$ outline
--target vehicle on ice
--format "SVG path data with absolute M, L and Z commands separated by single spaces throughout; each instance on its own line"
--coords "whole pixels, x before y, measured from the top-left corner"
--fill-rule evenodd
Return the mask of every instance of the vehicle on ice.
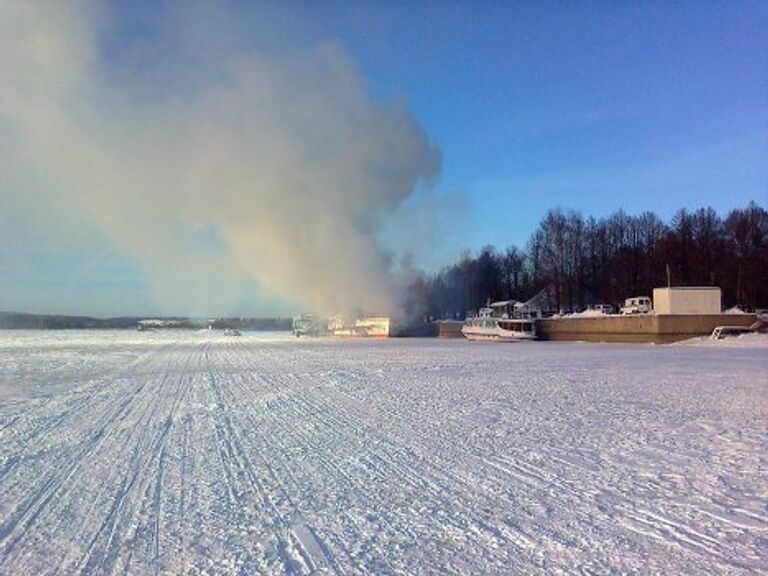
M 642 296 L 640 297 L 634 297 L 626 299 L 623 306 L 621 308 L 621 314 L 625 315 L 640 314 L 647 314 L 652 312 L 653 308 L 651 298 L 646 296 Z
M 301 314 L 293 318 L 292 325 L 293 334 L 297 337 L 304 336 L 317 336 L 323 332 L 321 328 L 321 320 L 309 314 Z

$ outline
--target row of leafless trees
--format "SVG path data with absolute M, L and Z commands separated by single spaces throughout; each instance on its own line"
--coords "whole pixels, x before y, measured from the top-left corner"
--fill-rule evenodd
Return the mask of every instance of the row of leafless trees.
M 768 307 L 768 211 L 752 201 L 746 208 L 733 210 L 723 218 L 711 208 L 678 211 L 668 224 L 649 211 L 634 217 L 621 211 L 602 219 L 586 218 L 576 211 L 552 210 L 545 215 L 524 250 L 514 246 L 501 251 L 489 245 L 476 254 L 465 252 L 458 262 L 433 275 L 423 275 L 415 279 L 409 290 L 406 307 L 413 316 L 463 317 L 467 310 L 476 309 L 487 300 L 511 299 L 526 300 L 545 286 L 552 286 L 559 308 L 566 310 L 579 310 L 598 303 L 618 304 L 630 296 L 651 295 L 652 289 L 659 286 L 713 285 L 722 287 L 724 306 L 739 305 L 746 308 Z

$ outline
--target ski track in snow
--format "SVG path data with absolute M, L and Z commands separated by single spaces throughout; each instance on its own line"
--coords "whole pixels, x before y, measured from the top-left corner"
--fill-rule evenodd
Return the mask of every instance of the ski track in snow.
M 751 573 L 768 571 L 768 367 L 764 349 L 529 343 L 507 345 L 431 340 L 343 341 L 246 334 L 240 338 L 196 332 L 0 332 L 0 574 L 288 574 L 673 573 Z

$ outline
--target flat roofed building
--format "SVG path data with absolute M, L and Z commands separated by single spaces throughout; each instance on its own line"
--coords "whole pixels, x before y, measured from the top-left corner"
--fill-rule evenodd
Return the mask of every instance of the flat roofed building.
M 653 308 L 656 314 L 721 314 L 721 291 L 719 287 L 667 287 L 665 288 L 654 288 L 653 293 Z

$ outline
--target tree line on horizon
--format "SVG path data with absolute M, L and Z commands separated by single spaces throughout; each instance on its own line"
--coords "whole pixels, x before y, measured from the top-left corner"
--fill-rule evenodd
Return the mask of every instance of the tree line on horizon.
M 49 314 L 35 314 L 15 312 L 0 311 L 0 329 L 48 330 L 71 329 L 136 329 L 140 321 L 148 319 L 141 316 L 130 316 L 103 318 L 84 316 Z M 173 321 L 172 328 L 179 329 L 190 329 L 198 330 L 209 326 L 215 329 L 224 329 L 231 328 L 243 330 L 262 331 L 286 331 L 291 329 L 292 317 L 229 317 L 210 319 L 198 319 L 176 316 L 153 317 L 160 320 Z M 164 328 L 160 326 L 155 328 Z
M 618 305 L 632 296 L 651 296 L 654 286 L 715 286 L 721 287 L 724 307 L 738 306 L 750 310 L 768 306 L 768 211 L 753 201 L 744 208 L 731 210 L 724 218 L 710 207 L 691 211 L 681 208 L 667 223 L 652 212 L 630 215 L 621 210 L 603 218 L 585 217 L 578 211 L 557 209 L 548 211 L 523 248 L 513 245 L 501 250 L 490 244 L 475 254 L 465 250 L 458 261 L 433 274 L 418 274 L 408 286 L 405 304 L 406 314 L 413 318 L 463 318 L 468 311 L 476 310 L 488 300 L 527 300 L 548 286 L 559 310 L 576 311 L 598 304 Z

